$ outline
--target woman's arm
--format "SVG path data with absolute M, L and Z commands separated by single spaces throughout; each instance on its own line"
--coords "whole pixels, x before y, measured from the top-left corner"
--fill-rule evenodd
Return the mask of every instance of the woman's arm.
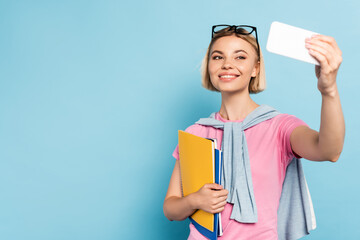
M 341 106 L 339 94 L 336 83 L 336 76 L 342 60 L 342 54 L 334 38 L 322 35 L 318 35 L 307 41 L 308 45 L 307 46 L 311 55 L 319 61 L 320 65 L 315 67 L 316 75 L 318 79 L 318 88 L 322 96 L 321 119 L 319 132 L 311 129 L 305 126 L 302 126 L 295 128 L 291 135 L 290 139 L 293 151 L 299 155 L 307 159 L 317 161 L 327 161 L 336 162 L 340 155 L 343 147 L 345 134 L 345 127 L 344 118 Z
M 185 219 L 193 213 L 196 209 L 194 205 L 193 195 L 191 194 L 185 197 L 182 197 L 181 188 L 180 171 L 179 162 L 180 161 L 176 160 L 175 166 L 171 177 L 167 193 L 164 201 L 163 208 L 164 213 L 167 218 L 171 221 L 176 220 L 180 221 Z
M 180 221 L 185 219 L 194 213 L 197 209 L 201 209 L 208 212 L 213 213 L 217 213 L 223 210 L 225 205 L 228 192 L 227 190 L 223 189 L 221 185 L 215 184 L 206 184 L 196 192 L 195 192 L 184 197 L 182 197 L 181 187 L 180 170 L 179 160 L 176 160 L 175 166 L 172 174 L 167 193 L 164 201 L 163 208 L 164 213 L 167 218 L 171 221 L 176 220 Z

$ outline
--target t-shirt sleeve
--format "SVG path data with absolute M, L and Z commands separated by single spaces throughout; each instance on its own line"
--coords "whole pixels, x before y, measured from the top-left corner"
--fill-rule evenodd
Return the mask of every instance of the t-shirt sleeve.
M 281 145 L 282 154 L 282 160 L 286 165 L 287 166 L 294 157 L 299 158 L 302 156 L 298 156 L 292 149 L 290 139 L 291 134 L 294 129 L 299 126 L 308 126 L 304 121 L 298 118 L 293 115 L 284 114 L 280 119 L 279 124 L 279 141 Z
M 200 126 L 196 124 L 195 124 L 193 125 L 192 125 L 185 129 L 185 132 L 192 133 L 190 134 L 198 135 L 196 134 L 198 131 Z M 174 150 L 172 155 L 175 159 L 179 160 L 179 148 L 177 143 L 175 150 Z
M 175 150 L 173 152 L 172 156 L 177 160 L 179 160 L 179 150 L 178 145 L 177 143 Z

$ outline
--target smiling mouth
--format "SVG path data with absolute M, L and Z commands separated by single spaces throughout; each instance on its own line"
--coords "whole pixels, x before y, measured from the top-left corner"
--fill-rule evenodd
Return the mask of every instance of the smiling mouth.
M 240 76 L 238 75 L 223 75 L 218 77 L 222 80 L 223 80 L 227 81 L 232 80 Z

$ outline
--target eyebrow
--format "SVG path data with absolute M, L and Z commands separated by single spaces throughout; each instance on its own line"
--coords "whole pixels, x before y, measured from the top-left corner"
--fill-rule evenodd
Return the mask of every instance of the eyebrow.
M 247 54 L 248 54 L 245 50 L 239 49 L 241 50 L 235 50 L 234 53 L 243 52 Z M 222 54 L 224 53 L 219 50 L 214 50 L 211 54 L 211 55 L 217 52 L 217 53 Z

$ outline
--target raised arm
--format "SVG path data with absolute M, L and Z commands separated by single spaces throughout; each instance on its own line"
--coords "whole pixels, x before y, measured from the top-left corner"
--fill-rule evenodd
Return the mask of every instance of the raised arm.
M 336 82 L 336 78 L 338 70 L 342 61 L 342 53 L 337 44 L 334 38 L 322 35 L 317 35 L 306 41 L 310 54 L 319 61 L 320 65 L 315 67 L 315 72 L 318 79 L 318 88 L 322 96 L 321 119 L 319 132 L 311 129 L 305 126 L 300 126 L 294 129 L 290 139 L 293 151 L 304 158 L 315 161 L 327 161 L 336 162 L 340 155 L 343 147 L 345 134 L 345 127 L 344 118 L 341 106 L 339 94 Z

